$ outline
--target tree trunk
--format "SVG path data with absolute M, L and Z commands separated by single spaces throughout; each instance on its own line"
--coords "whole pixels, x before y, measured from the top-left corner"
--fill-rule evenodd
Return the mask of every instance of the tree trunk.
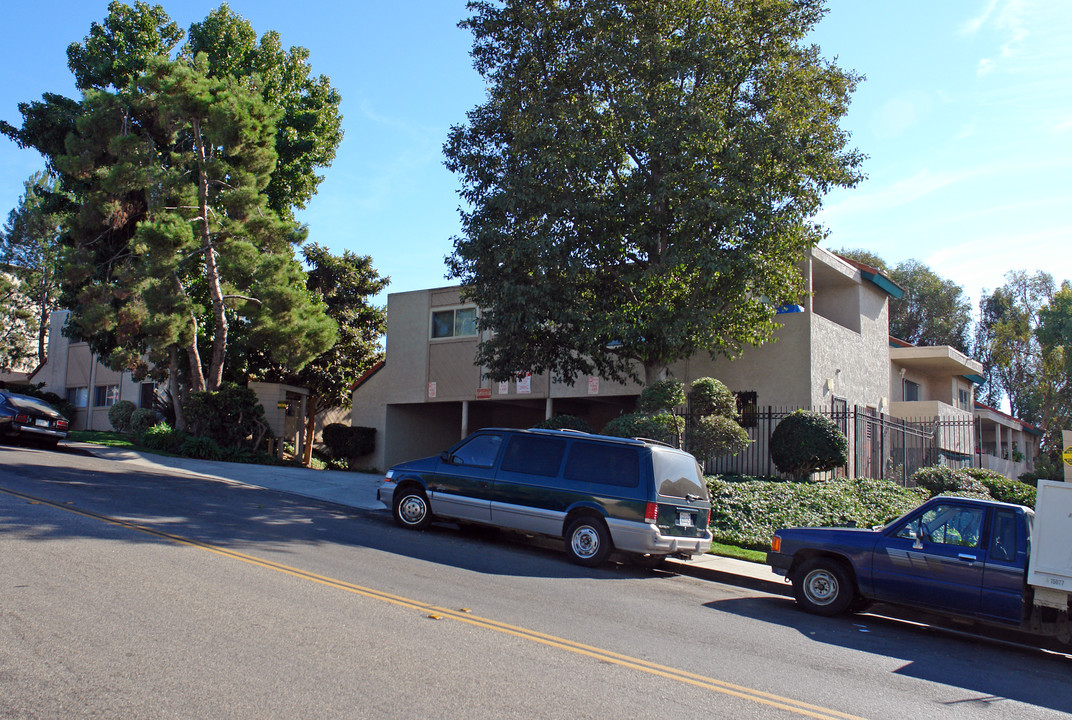
M 303 453 L 302 464 L 306 466 L 310 466 L 315 432 L 316 415 L 319 411 L 319 404 L 315 395 L 310 395 L 307 401 L 307 409 L 305 433 L 305 439 Z
M 199 209 L 201 220 L 201 239 L 206 269 L 206 278 L 215 322 L 212 354 L 208 376 L 205 380 L 207 390 L 216 391 L 221 384 L 228 332 L 228 327 L 217 261 L 216 251 L 213 245 L 209 225 L 208 190 L 208 181 L 206 167 L 206 153 L 199 120 L 194 119 L 193 126 L 198 162 Z
M 644 381 L 645 387 L 650 386 L 659 381 L 665 379 L 667 367 L 665 363 L 661 362 L 647 362 L 644 366 Z
M 168 380 L 169 394 L 171 395 L 173 408 L 175 412 L 175 429 L 182 431 L 186 431 L 186 422 L 183 410 L 183 400 L 178 382 L 178 364 L 177 347 L 173 345 L 169 350 L 169 371 Z

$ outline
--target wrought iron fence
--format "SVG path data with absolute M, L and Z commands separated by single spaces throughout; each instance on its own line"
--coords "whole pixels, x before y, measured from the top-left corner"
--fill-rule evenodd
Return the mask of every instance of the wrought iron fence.
M 970 417 L 946 417 L 906 420 L 879 413 L 871 408 L 842 405 L 810 409 L 832 419 L 847 437 L 850 461 L 843 467 L 818 475 L 817 480 L 840 476 L 888 479 L 908 486 L 912 474 L 919 468 L 942 463 L 955 468 L 972 466 L 974 461 L 974 419 Z M 750 408 L 740 419 L 751 441 L 746 449 L 735 455 L 708 458 L 704 465 L 707 473 L 786 477 L 774 464 L 770 454 L 771 433 L 781 420 L 799 408 L 769 406 L 765 408 Z

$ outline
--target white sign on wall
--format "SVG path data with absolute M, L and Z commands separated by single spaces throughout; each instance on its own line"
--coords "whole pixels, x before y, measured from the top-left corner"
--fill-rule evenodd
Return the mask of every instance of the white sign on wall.
M 437 382 L 428 382 L 428 398 L 432 399 L 436 398 L 437 390 Z
M 509 381 L 498 382 L 498 394 L 505 395 L 509 394 Z
M 599 376 L 589 376 L 588 381 L 588 395 L 595 395 L 599 393 Z
M 518 377 L 517 384 L 517 390 L 518 394 L 531 394 L 531 373 L 526 373 Z

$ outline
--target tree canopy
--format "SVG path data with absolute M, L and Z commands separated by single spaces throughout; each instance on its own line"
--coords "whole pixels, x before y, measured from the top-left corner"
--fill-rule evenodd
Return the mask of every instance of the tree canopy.
M 270 348 L 275 361 L 297 370 L 334 343 L 335 328 L 317 297 L 309 291 L 293 249 L 305 240 L 305 230 L 293 222 L 293 212 L 312 196 L 320 180 L 314 171 L 330 162 L 341 137 L 338 95 L 325 77 L 309 78 L 308 52 L 299 47 L 283 52 L 277 33 L 268 33 L 258 42 L 250 25 L 223 5 L 191 28 L 189 42 L 176 49 L 184 34 L 158 5 L 111 3 L 104 23 L 94 23 L 84 42 L 70 45 L 67 58 L 83 97 L 77 101 L 46 93 L 41 102 L 21 104 L 23 127 L 3 125 L 0 129 L 22 145 L 40 150 L 72 198 L 62 260 L 64 304 L 73 311 L 68 325 L 114 368 L 146 372 L 145 354 L 155 368 L 169 367 L 171 381 L 185 383 L 172 396 L 220 386 L 232 324 L 251 342 Z M 212 347 L 204 361 L 202 346 Z
M 58 264 L 61 247 L 60 236 L 64 213 L 58 209 L 66 206 L 66 200 L 60 192 L 58 180 L 43 171 L 32 175 L 24 184 L 25 192 L 19 199 L 18 206 L 11 211 L 0 235 L 0 267 L 17 278 L 24 301 L 20 312 L 30 312 L 33 316 L 30 324 L 36 331 L 36 360 L 38 364 L 45 362 L 46 346 L 50 315 L 56 303 L 58 290 Z
M 902 298 L 891 298 L 889 304 L 889 331 L 891 335 L 912 344 L 925 346 L 948 345 L 966 354 L 971 351 L 972 312 L 971 305 L 962 287 L 950 280 L 941 277 L 925 264 L 913 259 L 906 260 L 891 267 L 880 256 L 867 250 L 843 249 L 833 251 L 838 255 L 858 261 L 882 271 L 905 291 Z
M 649 383 L 670 363 L 699 351 L 730 355 L 771 338 L 776 308 L 803 292 L 798 264 L 822 234 L 812 219 L 828 189 L 857 183 L 862 155 L 847 147 L 848 135 L 837 126 L 860 77 L 827 61 L 804 39 L 826 11 L 819 0 L 768 0 L 745 4 L 713 0 L 590 0 L 506 3 L 471 2 L 472 16 L 460 24 L 474 33 L 473 64 L 489 84 L 488 98 L 452 130 L 445 146 L 446 164 L 461 180 L 463 236 L 455 238 L 448 269 L 481 309 L 480 327 L 493 332 L 481 343 L 477 358 L 492 379 L 505 379 L 520 371 L 552 371 L 568 382 L 589 372 L 618 380 L 641 375 Z

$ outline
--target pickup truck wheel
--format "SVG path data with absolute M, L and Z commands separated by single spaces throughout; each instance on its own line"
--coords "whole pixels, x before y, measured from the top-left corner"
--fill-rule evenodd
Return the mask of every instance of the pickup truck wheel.
M 805 610 L 811 613 L 826 616 L 835 616 L 848 611 L 856 596 L 854 584 L 848 573 L 841 564 L 833 560 L 819 557 L 806 561 L 794 575 L 793 580 L 794 595 L 798 604 Z
M 565 538 L 567 555 L 572 562 L 587 567 L 596 567 L 605 561 L 613 548 L 609 533 L 603 521 L 593 517 L 585 516 L 573 521 L 568 527 Z
M 393 515 L 397 524 L 408 529 L 423 530 L 432 523 L 432 514 L 425 494 L 419 487 L 411 486 L 406 486 L 395 490 L 393 505 Z

